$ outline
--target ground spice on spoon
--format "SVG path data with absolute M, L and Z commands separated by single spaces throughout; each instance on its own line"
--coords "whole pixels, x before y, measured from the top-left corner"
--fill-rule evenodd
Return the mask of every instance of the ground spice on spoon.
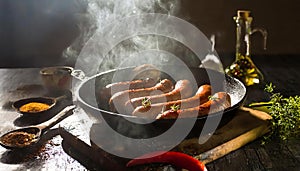
M 50 105 L 44 103 L 36 102 L 31 102 L 29 103 L 28 103 L 20 107 L 19 110 L 22 112 L 28 112 L 32 113 L 39 112 L 46 110 L 50 108 Z

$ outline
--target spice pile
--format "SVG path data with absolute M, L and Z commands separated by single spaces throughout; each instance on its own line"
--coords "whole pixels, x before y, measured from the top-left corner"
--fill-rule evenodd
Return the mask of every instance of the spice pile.
M 36 102 L 31 102 L 29 103 L 28 103 L 20 107 L 19 110 L 22 112 L 28 112 L 33 113 L 40 112 L 46 110 L 50 108 L 50 105 L 44 103 Z
M 7 134 L 2 137 L 1 138 L 0 140 L 3 144 L 16 147 L 21 147 L 26 146 L 31 144 L 33 139 L 35 138 L 35 134 L 30 133 L 26 132 L 18 131 L 16 132 L 12 132 Z

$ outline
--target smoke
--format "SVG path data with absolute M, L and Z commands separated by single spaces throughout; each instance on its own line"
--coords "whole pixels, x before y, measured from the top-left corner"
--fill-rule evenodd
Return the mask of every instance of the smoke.
M 80 1 L 81 5 L 85 6 L 86 9 L 84 13 L 78 14 L 78 25 L 80 32 L 80 34 L 76 40 L 64 51 L 63 56 L 69 60 L 74 61 L 81 51 L 87 41 L 93 36 L 96 31 L 100 31 L 108 25 L 113 21 L 120 20 L 125 17 L 133 15 L 137 15 L 149 13 L 157 13 L 170 15 L 174 16 L 178 16 L 180 13 L 180 0 L 115 0 L 87 0 L 83 1 Z M 170 40 L 159 38 L 156 36 L 136 36 L 130 40 L 123 42 L 117 47 L 110 52 L 110 55 L 129 54 L 134 51 L 144 49 L 153 48 L 157 49 L 161 47 L 163 42 L 170 44 Z
M 94 75 L 98 72 L 134 66 L 138 66 L 142 64 L 152 64 L 162 72 L 168 75 L 175 81 L 182 79 L 186 79 L 190 81 L 192 85 L 196 85 L 196 81 L 189 67 L 198 67 L 203 59 L 211 50 L 210 42 L 202 32 L 194 26 L 186 21 L 179 18 L 180 12 L 180 0 L 92 0 L 86 1 L 86 13 L 80 16 L 81 22 L 79 26 L 81 30 L 81 35 L 65 52 L 65 57 L 76 59 L 76 64 L 75 69 L 81 69 L 89 76 Z M 169 130 L 158 136 L 142 140 L 150 145 L 155 140 L 159 141 L 173 138 L 172 144 L 166 148 L 173 147 L 184 138 L 192 128 L 196 118 L 193 118 L 190 122 L 183 127 L 180 122 L 175 122 L 173 126 Z M 141 143 L 141 139 L 137 139 L 107 132 L 107 137 L 113 137 L 118 142 L 130 142 L 127 150 L 119 154 L 115 151 L 105 150 L 116 155 L 128 158 L 134 157 L 133 154 L 144 152 L 136 150 L 136 145 Z M 93 106 L 97 106 L 96 89 L 98 88 L 94 79 L 88 79 L 89 90 L 92 93 L 87 95 Z M 141 126 L 136 129 L 130 129 L 128 135 L 146 132 L 145 127 Z M 120 72 L 113 73 L 113 81 L 117 82 L 116 78 L 125 78 L 127 81 L 127 75 L 123 76 Z M 122 130 L 129 126 L 116 119 L 115 125 Z M 111 126 L 103 124 L 110 131 L 115 132 L 109 127 Z M 149 151 L 157 150 L 156 147 L 152 147 Z M 99 78 L 102 83 L 107 80 Z M 171 67 L 164 67 L 165 64 L 173 66 Z

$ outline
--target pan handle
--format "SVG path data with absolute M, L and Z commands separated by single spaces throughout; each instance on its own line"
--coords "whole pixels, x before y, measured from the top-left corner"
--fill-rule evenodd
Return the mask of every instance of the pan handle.
M 75 70 L 76 69 L 72 70 L 71 75 L 76 78 L 82 81 L 86 79 L 87 78 L 85 74 L 82 70 L 77 70 L 79 69 Z

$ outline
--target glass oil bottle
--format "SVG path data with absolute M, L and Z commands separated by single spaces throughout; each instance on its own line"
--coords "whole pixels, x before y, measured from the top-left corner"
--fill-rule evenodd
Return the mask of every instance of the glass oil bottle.
M 236 55 L 235 53 L 236 58 L 234 62 L 229 66 L 225 69 L 226 74 L 230 75 L 238 79 L 243 82 L 246 86 L 250 86 L 256 84 L 258 84 L 263 81 L 264 78 L 263 75 L 257 67 L 256 67 L 251 58 L 250 51 L 251 44 L 250 37 L 253 33 L 258 32 L 259 32 L 263 35 L 264 39 L 264 49 L 266 49 L 266 46 L 267 34 L 266 30 L 260 28 L 252 29 L 251 28 L 251 24 L 253 19 L 250 15 L 250 11 L 240 10 L 237 11 L 237 16 L 233 17 L 233 18 L 236 23 Z

